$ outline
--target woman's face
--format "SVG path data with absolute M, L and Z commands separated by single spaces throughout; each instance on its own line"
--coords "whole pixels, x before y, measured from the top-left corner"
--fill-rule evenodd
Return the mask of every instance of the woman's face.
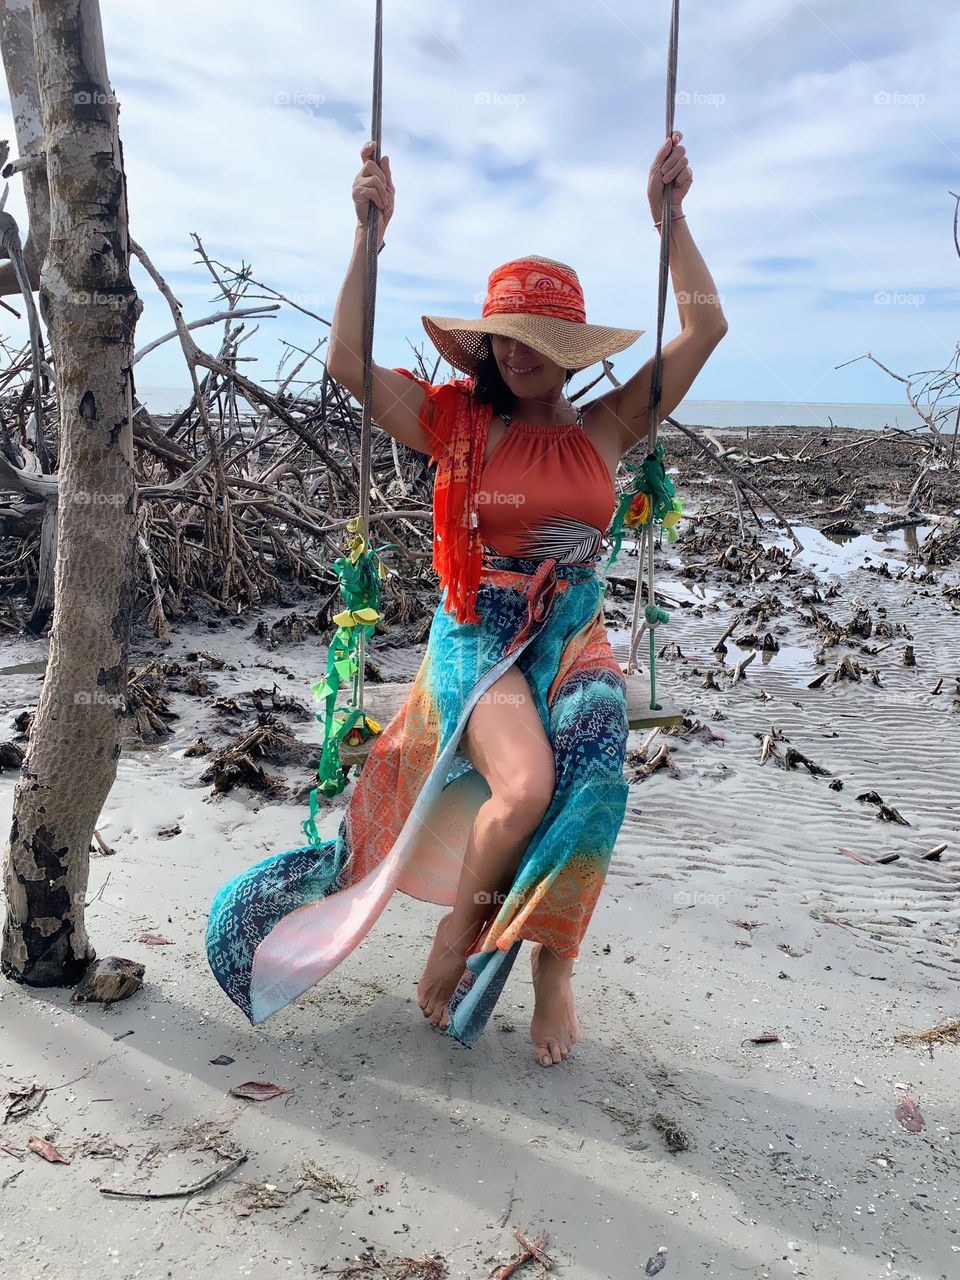
M 516 338 L 493 334 L 491 338 L 491 347 L 501 375 L 508 388 L 519 397 L 535 395 L 563 383 L 565 371 L 562 367 Z

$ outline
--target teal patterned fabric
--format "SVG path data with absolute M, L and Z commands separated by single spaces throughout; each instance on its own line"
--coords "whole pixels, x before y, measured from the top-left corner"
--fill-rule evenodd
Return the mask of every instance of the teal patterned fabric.
M 581 653 L 575 644 L 600 611 L 605 587 L 594 566 L 549 563 L 543 590 L 531 601 L 521 588 L 482 581 L 477 599 L 481 623 L 458 623 L 440 600 L 433 617 L 424 661 L 429 690 L 440 720 L 436 758 L 411 811 L 414 825 L 449 783 L 471 767 L 456 746 L 477 699 L 515 662 L 526 677 L 555 758 L 556 782 L 553 797 L 517 868 L 512 886 L 489 925 L 496 942 L 468 957 L 467 970 L 448 1007 L 450 1021 L 445 1032 L 471 1048 L 483 1030 L 519 952 L 522 939 L 511 934 L 532 903 L 542 904 L 525 933 L 564 954 L 574 954 L 591 916 L 625 812 L 627 785 L 622 774 L 627 735 L 625 681 L 605 639 Z M 317 967 L 306 954 L 272 955 L 268 975 L 257 967 L 258 948 L 289 915 L 309 906 L 321 931 L 327 902 L 354 884 L 352 838 L 348 809 L 337 836 L 316 847 L 298 847 L 263 860 L 222 886 L 211 905 L 206 940 L 208 963 L 224 991 L 255 1025 L 311 987 Z M 523 558 L 490 556 L 485 564 L 530 575 L 546 566 Z M 351 924 L 350 948 L 363 939 L 383 905 Z M 567 589 L 550 591 L 557 578 L 569 581 Z M 549 696 L 562 665 L 570 668 Z

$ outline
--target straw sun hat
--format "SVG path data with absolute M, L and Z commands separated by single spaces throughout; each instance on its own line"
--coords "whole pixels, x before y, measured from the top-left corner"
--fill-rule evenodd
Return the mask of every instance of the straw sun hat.
M 583 291 L 576 272 L 566 264 L 539 255 L 530 255 L 503 264 L 491 273 L 480 319 L 422 315 L 423 324 L 432 342 L 451 365 L 470 375 L 476 375 L 489 346 L 487 335 L 494 334 L 516 338 L 565 369 L 580 370 L 628 347 L 646 331 L 586 323 Z

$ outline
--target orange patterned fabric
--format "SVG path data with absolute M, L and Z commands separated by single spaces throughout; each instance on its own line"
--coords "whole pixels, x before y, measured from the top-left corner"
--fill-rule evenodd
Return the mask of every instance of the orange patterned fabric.
M 433 566 L 439 577 L 441 588 L 447 587 L 446 609 L 460 622 L 479 622 L 476 604 L 482 561 L 482 546 L 476 512 L 476 498 L 482 470 L 492 406 L 474 400 L 471 394 L 472 378 L 460 378 L 434 385 L 405 368 L 397 367 L 393 369 L 419 384 L 426 394 L 419 421 L 433 444 L 430 460 L 437 462 L 433 498 Z
M 491 273 L 488 282 L 488 291 L 482 308 L 482 317 L 504 313 L 508 314 L 525 313 L 545 315 L 572 322 L 586 323 L 583 291 L 576 273 L 563 264 L 552 261 L 548 264 L 538 258 L 521 258 L 504 264 Z
M 351 848 L 351 880 L 358 883 L 378 867 L 391 850 L 435 762 L 442 730 L 438 707 L 426 683 L 424 667 L 422 663 L 406 702 L 375 739 L 363 769 L 363 785 L 353 788 L 345 813 L 345 832 Z

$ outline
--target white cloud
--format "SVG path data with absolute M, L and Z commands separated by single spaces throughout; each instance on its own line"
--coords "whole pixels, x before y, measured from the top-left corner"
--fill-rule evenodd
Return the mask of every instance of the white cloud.
M 686 204 L 690 228 L 716 280 L 732 328 L 693 389 L 694 398 L 896 400 L 895 386 L 866 363 L 835 373 L 832 366 L 868 348 L 901 372 L 945 362 L 953 349 L 959 266 L 951 241 L 952 190 L 960 180 L 960 149 L 952 91 L 960 66 L 960 16 L 946 0 L 925 4 L 922 24 L 907 4 L 865 7 L 847 0 L 732 0 L 724 5 L 682 7 L 677 120 L 696 176 Z M 393 163 L 398 205 L 380 257 L 376 355 L 385 364 L 410 364 L 409 340 L 425 344 L 420 313 L 480 314 L 476 296 L 494 265 L 524 252 L 539 252 L 574 264 L 585 284 L 588 319 L 645 328 L 648 333 L 617 364 L 625 377 L 652 353 L 659 249 L 645 197 L 647 171 L 662 136 L 668 5 L 641 7 L 624 0 L 469 6 L 460 0 L 393 0 L 384 7 L 384 148 Z M 132 228 L 193 318 L 211 311 L 212 281 L 196 261 L 190 233 L 197 231 L 210 255 L 289 292 L 309 296 L 330 320 L 350 253 L 355 219 L 350 194 L 370 107 L 373 8 L 341 0 L 148 5 L 101 0 L 111 82 L 119 96 Z M 292 313 L 262 324 L 247 352 L 263 355 L 262 377 L 273 375 L 281 336 L 307 348 L 327 331 Z M 146 305 L 138 345 L 170 328 L 165 306 L 140 272 L 135 276 Z M 141 382 L 184 382 L 172 343 L 142 365 Z M 924 295 L 922 305 L 876 304 L 880 290 Z M 19 182 L 13 180 L 8 207 L 24 224 Z M 666 335 L 678 329 L 671 300 Z

